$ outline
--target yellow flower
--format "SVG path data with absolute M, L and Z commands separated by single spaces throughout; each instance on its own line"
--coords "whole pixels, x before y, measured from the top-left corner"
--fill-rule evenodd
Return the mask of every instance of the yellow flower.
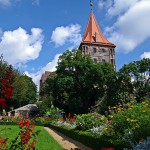
M 132 118 L 131 122 L 137 122 L 137 120 L 133 120 Z
M 113 116 L 111 115 L 108 116 L 111 118 L 113 118 Z

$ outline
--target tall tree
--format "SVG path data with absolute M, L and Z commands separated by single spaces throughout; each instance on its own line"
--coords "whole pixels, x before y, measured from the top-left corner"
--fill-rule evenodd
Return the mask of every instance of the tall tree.
M 111 72 L 115 72 L 112 66 L 112 65 L 106 63 L 102 64 L 95 64 L 91 58 L 87 55 L 82 55 L 81 51 L 72 50 L 74 51 L 67 51 L 64 53 L 59 57 L 58 66 L 56 71 L 56 75 L 47 79 L 45 86 L 47 90 L 54 97 L 56 104 L 61 106 L 63 105 L 69 108 L 70 113 L 71 111 L 75 113 L 84 113 L 88 112 L 89 108 L 95 104 L 99 97 L 103 97 L 105 93 L 105 85 L 107 81 L 108 74 Z
M 36 90 L 37 90 L 36 86 L 30 77 L 26 76 L 27 75 L 18 74 L 15 79 L 13 84 L 14 88 L 13 94 L 13 98 L 15 102 L 14 105 L 15 108 L 20 107 L 24 105 L 31 104 L 36 102 Z
M 118 80 L 120 83 L 120 92 L 123 93 L 124 93 L 125 99 L 128 98 L 130 97 L 128 96 L 134 97 L 132 96 L 136 97 L 136 100 L 139 101 L 140 101 L 140 99 L 146 96 L 150 95 L 150 59 L 141 59 L 143 60 L 137 61 L 132 62 L 127 65 L 125 65 L 119 70 L 118 75 Z

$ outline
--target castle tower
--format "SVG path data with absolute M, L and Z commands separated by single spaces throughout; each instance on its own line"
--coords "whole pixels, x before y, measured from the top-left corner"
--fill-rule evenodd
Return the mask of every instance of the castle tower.
M 83 54 L 87 54 L 91 56 L 91 57 L 95 63 L 102 63 L 107 62 L 111 63 L 114 67 L 114 69 L 116 68 L 115 61 L 115 48 L 116 46 L 110 42 L 104 37 L 96 20 L 94 15 L 93 11 L 91 11 L 88 23 L 81 43 L 79 47 Z

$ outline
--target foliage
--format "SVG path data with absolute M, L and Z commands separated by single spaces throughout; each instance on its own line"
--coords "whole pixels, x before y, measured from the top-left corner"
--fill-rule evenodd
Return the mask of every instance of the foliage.
M 46 113 L 46 116 L 50 118 L 51 119 L 57 119 L 62 118 L 63 112 L 64 114 L 63 110 L 58 109 L 60 108 L 54 107 L 52 104 L 51 107 Z
M 108 123 L 107 119 L 106 117 L 96 113 L 90 113 L 88 114 L 77 115 L 76 118 L 76 123 L 77 129 L 82 130 L 88 130 L 93 128 L 94 127 L 98 127 L 102 125 L 106 125 L 104 124 Z
M 14 107 L 15 108 L 17 108 L 28 104 L 32 104 L 36 102 L 36 91 L 37 89 L 35 84 L 30 77 L 27 76 L 23 74 L 18 74 L 15 78 L 13 85 L 15 87 L 13 93 L 13 99 L 15 100 Z
M 60 108 L 63 108 L 67 113 L 69 112 L 74 114 L 75 113 L 85 113 L 89 112 L 90 107 L 94 105 L 95 105 L 98 100 L 99 97 L 103 97 L 105 94 L 106 86 L 104 86 L 110 78 L 112 74 L 116 74 L 111 64 L 106 63 L 102 64 L 97 63 L 96 65 L 91 58 L 87 55 L 82 55 L 82 53 L 78 50 L 79 51 L 72 50 L 74 51 L 67 51 L 60 56 L 59 59 L 57 68 L 55 76 L 51 76 L 46 80 L 45 85 L 45 94 L 51 95 L 55 98 L 54 101 L 54 105 Z
M 4 61 L 2 55 L 0 58 L 0 71 L 1 69 L 0 74 L 0 106 L 3 108 L 7 106 L 8 100 L 10 100 L 11 99 L 13 95 L 12 92 L 14 88 L 12 84 L 13 83 L 14 75 L 13 69 L 11 65 L 9 65 Z
M 53 99 L 51 95 L 50 97 L 44 98 L 43 101 L 40 101 L 36 102 L 36 103 L 40 111 L 40 116 L 44 116 L 46 113 L 51 107 L 51 106 Z
M 81 131 L 74 129 L 72 129 L 68 127 L 60 127 L 55 125 L 49 124 L 47 124 L 47 126 L 73 139 L 82 143 L 88 147 L 90 147 L 94 150 L 98 150 L 104 147 L 115 147 L 117 149 L 123 149 L 123 148 L 125 144 L 125 143 L 118 142 L 115 138 L 113 140 L 112 137 L 105 135 L 100 135 L 94 134 L 90 132 L 86 131 Z
M 112 125 L 115 131 L 121 134 L 126 141 L 131 140 L 132 142 L 137 141 L 137 142 L 142 139 L 144 139 L 150 135 L 149 131 L 150 131 L 150 111 L 149 103 L 144 101 L 142 103 L 131 105 L 133 104 L 128 103 L 128 109 L 124 111 L 120 109 L 118 112 L 111 115 L 108 117 L 111 117 L 112 121 Z
M 128 99 L 132 97 L 136 97 L 136 100 L 139 102 L 141 99 L 142 98 L 149 95 L 150 93 L 150 59 L 146 58 L 148 59 L 143 59 L 139 61 L 135 61 L 130 63 L 127 65 L 125 65 L 119 70 L 118 75 L 118 80 L 120 87 L 118 91 L 120 93 L 122 93 L 123 99 Z

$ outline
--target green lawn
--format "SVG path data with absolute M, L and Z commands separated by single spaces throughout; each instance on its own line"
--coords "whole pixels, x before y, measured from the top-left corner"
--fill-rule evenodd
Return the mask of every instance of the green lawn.
M 35 128 L 35 132 L 36 130 L 40 130 L 40 132 L 37 138 L 36 150 L 63 150 L 63 149 L 47 132 L 43 127 L 38 126 Z M 8 142 L 13 139 L 15 138 L 19 131 L 19 126 L 8 125 L 5 127 L 6 126 L 0 125 L 0 133 L 2 136 L 3 137 L 7 138 L 8 136 L 9 140 Z M 5 133 L 5 129 L 6 127 L 6 132 Z

